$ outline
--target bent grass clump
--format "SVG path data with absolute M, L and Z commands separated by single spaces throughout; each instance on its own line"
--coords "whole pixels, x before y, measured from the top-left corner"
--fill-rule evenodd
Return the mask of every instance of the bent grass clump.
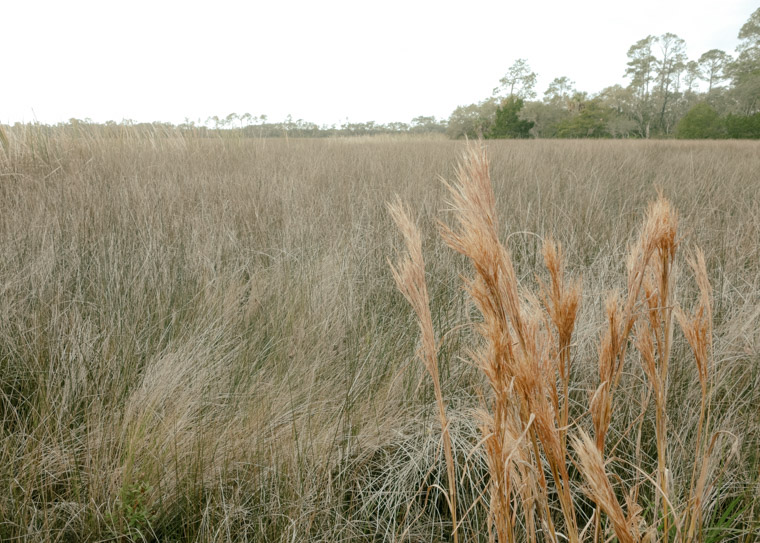
M 543 257 L 549 280 L 530 289 L 519 283 L 508 247 L 500 241 L 496 202 L 485 151 L 471 146 L 459 166 L 456 182 L 448 186 L 456 226 L 441 225 L 441 235 L 448 246 L 469 259 L 475 274 L 464 285 L 482 319 L 476 326 L 479 344 L 469 355 L 485 376 L 492 392 L 480 413 L 481 442 L 489 469 L 488 510 L 490 540 L 511 543 L 515 541 L 583 542 L 702 541 L 703 507 L 712 482 L 716 434 L 711 434 L 709 397 L 712 371 L 712 293 L 702 252 L 698 248 L 690 262 L 700 292 L 697 307 L 690 315 L 674 301 L 678 216 L 662 194 L 650 204 L 636 242 L 629 249 L 625 292 L 610 292 L 605 301 L 606 324 L 598 346 L 598 385 L 578 417 L 572 420 L 570 406 L 571 377 L 574 361 L 572 340 L 581 304 L 581 280 L 567 278 L 561 245 L 550 238 L 543 242 Z M 420 237 L 415 224 L 398 200 L 389 209 L 406 242 L 408 253 L 393 270 L 397 285 L 417 314 L 423 339 L 419 355 L 432 378 L 441 426 L 449 486 L 448 497 L 454 542 L 458 538 L 456 478 L 446 411 L 438 375 L 435 336 L 430 315 Z M 702 391 L 691 479 L 686 496 L 673 493 L 668 454 L 668 374 L 676 320 L 692 350 Z M 631 440 L 637 453 L 633 461 L 625 461 L 615 455 L 617 445 L 608 445 L 609 432 L 615 412 L 615 396 L 627 364 L 639 359 L 649 392 L 640 405 L 641 413 L 619 440 Z M 641 452 L 642 425 L 647 417 L 650 396 L 653 400 L 657 459 L 653 471 Z M 615 469 L 634 475 L 622 478 Z M 639 355 L 631 357 L 629 346 Z

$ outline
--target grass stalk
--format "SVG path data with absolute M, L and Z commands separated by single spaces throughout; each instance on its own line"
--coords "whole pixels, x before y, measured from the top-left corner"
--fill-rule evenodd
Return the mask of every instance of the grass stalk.
M 440 382 L 436 341 L 430 309 L 430 303 L 425 276 L 425 270 L 420 233 L 415 224 L 405 211 L 399 199 L 394 203 L 389 205 L 389 210 L 404 239 L 407 253 L 395 266 L 391 265 L 392 274 L 399 289 L 415 311 L 421 332 L 422 344 L 418 354 L 433 382 L 434 390 L 442 432 L 443 447 L 447 469 L 448 489 L 448 503 L 452 521 L 452 536 L 454 543 L 458 543 L 458 535 L 456 487 L 456 474 L 448 420 Z

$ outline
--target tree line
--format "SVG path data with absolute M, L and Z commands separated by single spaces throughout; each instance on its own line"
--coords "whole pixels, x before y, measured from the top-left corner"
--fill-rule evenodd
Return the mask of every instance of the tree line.
M 189 129 L 201 126 L 212 130 L 233 129 L 238 129 L 245 135 L 250 135 L 258 137 L 318 137 L 409 133 L 413 134 L 432 133 L 445 133 L 447 125 L 446 119 L 438 119 L 433 116 L 419 116 L 412 119 L 409 123 L 401 122 L 378 123 L 374 121 L 360 122 L 351 122 L 347 121 L 341 124 L 321 125 L 301 119 L 294 120 L 289 114 L 284 121 L 276 122 L 269 121 L 267 115 L 254 116 L 248 113 L 241 114 L 231 113 L 225 117 L 211 116 L 203 122 L 194 123 L 188 120 L 178 127 Z
M 456 108 L 449 119 L 447 133 L 451 138 L 639 138 L 662 137 L 705 138 L 760 138 L 760 9 L 757 9 L 739 31 L 739 44 L 735 56 L 718 49 L 708 50 L 695 59 L 688 59 L 685 41 L 673 33 L 644 37 L 629 48 L 625 76 L 628 80 L 627 86 L 612 85 L 593 95 L 577 89 L 568 76 L 555 77 L 544 92 L 541 100 L 536 99 L 537 74 L 532 71 L 526 59 L 519 59 L 512 65 L 489 97 L 477 103 Z
M 138 122 L 128 119 L 98 123 L 89 118 L 81 119 L 75 118 L 50 126 L 38 123 L 7 125 L 0 124 L 0 144 L 4 129 L 22 128 L 33 125 L 36 130 L 52 130 L 65 131 L 73 135 L 96 135 L 100 137 L 122 137 L 129 135 L 152 137 L 160 137 L 180 134 L 184 136 L 211 137 L 275 138 L 280 137 L 335 137 L 368 136 L 402 134 L 445 134 L 448 125 L 445 119 L 438 119 L 433 116 L 419 116 L 412 119 L 410 123 L 402 122 L 378 123 L 373 121 L 363 122 L 345 122 L 340 124 L 322 125 L 300 119 L 294 119 L 289 114 L 284 121 L 270 121 L 267 115 L 259 115 L 231 113 L 223 117 L 213 116 L 195 121 L 188 119 L 178 124 L 166 122 Z
M 447 120 L 429 116 L 417 116 L 409 122 L 377 123 L 373 121 L 322 125 L 287 116 L 284 121 L 273 122 L 265 114 L 235 113 L 180 123 L 138 123 L 127 119 L 120 122 L 95 123 L 89 119 L 73 119 L 55 126 L 74 133 L 95 132 L 102 136 L 133 134 L 161 135 L 179 132 L 202 137 L 322 137 L 371 136 L 387 134 L 445 134 L 452 138 L 648 138 L 652 137 L 709 138 L 760 138 L 760 7 L 750 17 L 738 33 L 739 43 L 735 56 L 718 49 L 708 50 L 695 59 L 688 59 L 685 41 L 673 33 L 645 37 L 630 46 L 624 74 L 629 84 L 609 86 L 594 94 L 579 90 L 568 76 L 555 77 L 538 100 L 536 91 L 537 77 L 526 59 L 519 59 L 512 64 L 490 96 L 476 103 L 457 107 Z M 0 124 L 0 144 L 4 126 Z

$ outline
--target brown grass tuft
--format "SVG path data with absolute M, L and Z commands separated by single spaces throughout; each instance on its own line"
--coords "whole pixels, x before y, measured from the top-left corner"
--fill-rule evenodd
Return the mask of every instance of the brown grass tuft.
M 703 428 L 709 421 L 709 381 L 712 334 L 711 292 L 703 255 L 699 250 L 691 262 L 700 292 L 698 307 L 689 317 L 673 301 L 679 216 L 661 193 L 649 206 L 636 242 L 630 248 L 627 263 L 627 287 L 623 299 L 614 291 L 605 298 L 606 325 L 597 350 L 599 383 L 587 406 L 596 438 L 589 437 L 579 421 L 570 421 L 570 394 L 573 359 L 571 349 L 581 303 L 581 281 L 568 281 L 561 246 L 548 237 L 542 250 L 549 281 L 538 279 L 535 291 L 519 284 L 510 250 L 500 242 L 494 196 L 485 149 L 470 146 L 458 167 L 456 183 L 448 186 L 456 227 L 441 226 L 442 237 L 448 246 L 470 259 L 475 277 L 465 280 L 466 289 L 483 319 L 477 327 L 482 345 L 470 356 L 491 384 L 492 398 L 478 417 L 490 476 L 489 532 L 494 540 L 517 541 L 516 528 L 522 525 L 528 541 L 535 541 L 539 531 L 551 542 L 606 539 L 602 511 L 618 541 L 628 543 L 642 541 L 642 536 L 669 541 L 673 531 L 676 541 L 691 541 L 702 523 L 711 447 L 703 440 Z M 692 349 L 703 394 L 688 501 L 676 511 L 668 449 L 668 383 L 675 315 Z M 607 437 L 616 413 L 615 396 L 625 369 L 632 334 L 643 374 L 654 397 L 657 462 L 655 473 L 647 474 L 640 451 L 642 428 L 649 396 L 642 394 L 641 413 L 620 439 L 624 439 L 638 425 L 632 479 L 613 488 L 605 463 Z M 418 238 L 414 243 L 407 241 L 412 258 L 393 274 L 402 291 L 416 309 L 422 324 L 427 301 L 424 283 Z M 570 432 L 577 465 L 586 483 L 583 491 L 598 507 L 584 530 L 579 530 L 577 483 L 570 475 L 574 460 L 566 445 Z M 646 520 L 639 500 L 642 486 L 649 484 L 656 505 Z M 398 203 L 390 209 L 407 240 L 415 239 Z M 432 345 L 432 331 L 432 324 L 423 326 L 423 344 Z M 617 496 L 625 496 L 626 514 Z M 689 522 L 684 539 L 684 518 Z M 562 516 L 552 513 L 556 504 Z M 413 273 L 411 259 L 418 262 Z

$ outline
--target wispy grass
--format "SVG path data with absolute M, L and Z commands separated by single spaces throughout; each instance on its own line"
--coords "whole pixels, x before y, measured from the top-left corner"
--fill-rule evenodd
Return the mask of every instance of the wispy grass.
M 226 541 L 426 541 L 448 538 L 453 524 L 446 495 L 451 493 L 436 396 L 425 368 L 414 360 L 419 338 L 415 318 L 396 289 L 387 264 L 397 237 L 384 203 L 397 194 L 416 209 L 437 351 L 441 396 L 446 408 L 456 482 L 458 538 L 463 542 L 487 538 L 488 459 L 480 447 L 479 390 L 488 390 L 479 369 L 461 360 L 480 344 L 471 322 L 477 316 L 458 279 L 469 267 L 439 239 L 435 219 L 451 220 L 440 176 L 452 180 L 462 144 L 447 141 L 225 140 L 131 133 L 105 138 L 90 134 L 44 133 L 31 127 L 7 130 L 0 154 L 0 479 L 0 540 L 97 541 L 104 539 Z M 679 497 L 701 478 L 688 461 L 700 446 L 715 461 L 727 458 L 727 447 L 735 446 L 738 460 L 721 464 L 717 483 L 701 494 L 705 538 L 717 529 L 737 540 L 757 535 L 760 364 L 758 255 L 757 144 L 745 142 L 497 142 L 489 148 L 499 239 L 508 243 L 518 282 L 540 275 L 550 296 L 553 279 L 542 268 L 542 238 L 553 232 L 570 276 L 583 269 L 583 297 L 571 343 L 568 393 L 558 381 L 559 412 L 574 422 L 598 384 L 597 345 L 605 317 L 600 298 L 626 278 L 625 248 L 658 185 L 678 209 L 685 243 L 702 246 L 706 272 L 714 291 L 713 374 L 704 420 L 733 434 L 713 443 L 697 433 L 702 391 L 688 341 L 674 334 L 667 392 L 670 476 Z M 641 457 L 651 471 L 658 463 L 654 424 L 639 422 L 641 396 L 649 389 L 641 365 L 631 365 L 621 375 L 606 444 L 622 461 L 613 468 L 626 481 L 637 477 L 625 462 Z M 699 289 L 685 275 L 675 292 L 688 319 L 699 311 Z M 590 517 L 594 508 L 589 501 L 580 510 Z M 653 511 L 655 495 L 642 492 Z
M 540 280 L 537 292 L 518 281 L 510 249 L 499 240 L 500 227 L 485 149 L 471 146 L 458 169 L 456 184 L 448 186 L 456 227 L 442 226 L 443 241 L 471 262 L 475 277 L 464 279 L 464 287 L 483 320 L 475 327 L 482 344 L 468 356 L 489 382 L 490 395 L 478 417 L 489 471 L 489 539 L 496 541 L 536 540 L 540 532 L 544 541 L 607 541 L 611 536 L 624 543 L 642 541 L 696 541 L 705 538 L 704 512 L 717 479 L 713 447 L 727 433 L 736 445 L 741 438 L 722 428 L 712 426 L 708 413 L 713 382 L 712 291 L 701 249 L 691 263 L 699 290 L 699 306 L 691 317 L 679 308 L 674 296 L 679 217 L 661 193 L 649 206 L 637 240 L 628 251 L 626 291 L 622 303 L 616 293 L 606 297 L 607 324 L 599 345 L 599 385 L 588 403 L 588 411 L 570 424 L 568 413 L 573 335 L 581 298 L 581 282 L 566 283 L 561 249 L 549 237 L 543 241 L 543 255 L 550 286 Z M 639 430 L 644 423 L 650 396 L 654 397 L 654 427 L 657 463 L 652 471 L 639 453 L 629 466 L 637 475 L 628 483 L 614 473 L 619 483 L 614 488 L 608 466 L 619 460 L 613 455 L 617 445 L 607 455 L 606 438 L 619 407 L 613 396 L 629 363 L 628 346 L 632 335 L 647 387 L 640 405 Z M 669 455 L 668 390 L 675 315 L 691 348 L 701 391 L 694 454 L 682 456 L 692 466 L 690 482 L 676 489 L 672 479 L 674 471 Z M 428 314 L 428 299 L 418 231 L 397 203 L 390 208 L 407 244 L 408 255 L 402 262 L 402 273 L 393 268 L 398 286 L 416 312 L 422 334 L 424 363 L 432 377 L 441 412 L 443 447 L 451 449 L 437 373 L 434 335 Z M 597 506 L 593 516 L 581 530 L 584 517 L 578 509 L 583 503 L 578 488 Z M 624 432 L 619 439 L 635 441 L 638 453 L 641 433 Z M 645 510 L 647 488 L 655 506 L 649 512 Z M 591 421 L 596 439 L 591 439 L 584 429 Z M 574 456 L 567 446 L 568 433 L 573 441 Z M 728 453 L 719 462 L 736 460 Z M 446 458 L 451 477 L 450 453 Z M 581 477 L 570 475 L 576 468 Z M 456 539 L 456 523 L 451 534 Z

